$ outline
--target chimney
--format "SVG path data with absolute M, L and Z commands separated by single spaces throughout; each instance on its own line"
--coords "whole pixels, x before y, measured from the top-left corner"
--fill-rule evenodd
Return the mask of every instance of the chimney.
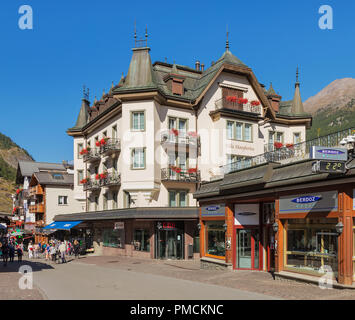
M 195 64 L 195 69 L 198 71 L 200 71 L 200 61 L 197 60 Z
M 204 64 L 201 64 L 201 70 L 203 73 L 205 66 Z

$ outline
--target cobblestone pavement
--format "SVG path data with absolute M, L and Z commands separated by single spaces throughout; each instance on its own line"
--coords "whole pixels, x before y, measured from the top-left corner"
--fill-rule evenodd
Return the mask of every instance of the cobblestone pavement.
M 332 289 L 328 290 L 320 289 L 317 285 L 311 284 L 301 283 L 293 281 L 286 281 L 274 280 L 270 273 L 253 271 L 225 271 L 201 270 L 199 261 L 175 261 L 149 260 L 126 257 L 110 256 L 112 257 L 92 256 L 90 257 L 84 257 L 72 263 L 85 263 L 110 268 L 115 268 L 132 271 L 160 275 L 181 279 L 195 281 L 248 291 L 272 296 L 283 299 L 300 300 L 355 300 L 355 290 L 347 289 Z
M 19 287 L 19 280 L 21 276 L 19 269 L 21 265 L 17 261 L 10 263 L 5 267 L 2 260 L 0 262 L 0 301 L 5 300 L 41 300 L 45 299 L 45 297 L 40 290 L 40 289 L 34 286 L 32 290 L 21 290 Z M 30 265 L 34 272 L 38 272 L 44 268 L 48 268 L 47 264 L 43 264 L 41 261 L 31 262 L 24 260 L 22 265 Z
M 268 295 L 276 298 L 296 300 L 339 300 L 346 299 L 355 300 L 355 290 L 343 289 L 322 290 L 317 285 L 286 281 L 274 280 L 271 274 L 263 272 L 241 271 L 225 271 L 201 270 L 199 261 L 170 261 L 150 260 L 126 257 L 112 256 L 110 257 L 86 256 L 76 260 L 70 257 L 67 261 L 71 264 L 87 264 L 105 268 L 122 270 L 155 275 L 178 279 L 187 280 L 242 290 L 253 293 Z M 39 288 L 34 287 L 33 290 L 20 290 L 18 286 L 18 282 L 21 275 L 18 272 L 19 264 L 15 262 L 3 268 L 2 261 L 0 263 L 0 300 L 15 299 L 39 300 L 47 298 Z M 29 261 L 23 262 L 32 266 L 34 272 L 57 268 L 56 264 L 45 262 L 43 259 Z M 65 268 L 65 264 L 61 267 Z

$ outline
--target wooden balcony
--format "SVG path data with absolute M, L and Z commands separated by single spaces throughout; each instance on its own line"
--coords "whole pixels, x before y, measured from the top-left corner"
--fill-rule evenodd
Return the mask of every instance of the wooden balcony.
M 251 103 L 241 104 L 237 102 L 230 101 L 226 98 L 221 98 L 223 99 L 218 100 L 215 102 L 215 106 L 216 110 L 220 110 L 227 109 L 233 111 L 249 113 L 259 116 L 263 116 L 263 110 L 261 105 L 252 105 Z
M 100 149 L 98 148 L 92 148 L 94 149 L 90 149 L 87 153 L 83 155 L 83 162 L 92 162 L 99 161 L 101 158 L 100 153 Z
M 100 153 L 103 155 L 108 155 L 120 152 L 121 150 L 121 144 L 119 139 L 115 139 L 109 138 L 104 145 L 101 145 L 100 149 Z
M 169 168 L 165 168 L 161 169 L 161 180 L 164 181 L 186 182 L 189 183 L 197 183 L 201 181 L 200 172 L 201 171 L 190 168 L 192 169 L 181 170 L 177 170 L 171 167 Z
M 35 204 L 37 205 L 33 205 L 29 206 L 29 209 L 30 213 L 44 213 L 44 204 Z
M 43 189 L 41 185 L 36 185 L 38 186 L 31 187 L 29 193 L 30 197 L 31 196 L 43 195 L 44 193 Z

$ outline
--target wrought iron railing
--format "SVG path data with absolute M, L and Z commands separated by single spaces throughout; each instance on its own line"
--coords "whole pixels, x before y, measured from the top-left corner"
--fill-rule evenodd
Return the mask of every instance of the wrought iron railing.
M 215 102 L 215 106 L 216 110 L 227 109 L 252 113 L 260 115 L 262 115 L 262 107 L 261 105 L 255 106 L 257 105 L 253 105 L 249 102 L 245 104 L 238 104 L 240 103 L 230 101 L 225 98 L 221 98 L 223 99 L 220 99 Z
M 192 182 L 196 183 L 201 181 L 200 172 L 200 171 L 193 168 L 189 169 L 180 169 L 168 168 L 164 168 L 162 169 L 161 170 L 161 180 L 164 181 L 171 181 L 188 182 Z
M 94 149 L 90 149 L 87 153 L 83 155 L 83 162 L 87 162 L 100 160 L 100 149 L 98 148 L 92 148 Z
M 106 178 L 100 180 L 100 184 L 103 186 L 117 186 L 121 184 L 121 174 L 119 173 L 108 173 L 106 176 Z
M 354 132 L 355 128 L 350 128 L 338 132 L 296 144 L 276 148 L 275 145 L 266 145 L 265 150 L 268 150 L 264 153 L 247 159 L 240 160 L 222 167 L 223 175 L 241 170 L 270 162 L 282 163 L 286 163 L 309 159 L 310 151 L 313 146 L 332 147 L 340 147 L 340 141 Z
M 200 141 L 199 136 L 194 132 L 188 132 L 176 130 L 166 130 L 161 133 L 161 143 L 164 144 L 176 144 L 194 146 L 198 146 Z
M 119 139 L 115 139 L 109 138 L 104 145 L 101 145 L 100 149 L 100 153 L 103 154 L 107 154 L 117 152 L 121 150 L 121 144 Z
M 100 181 L 98 180 L 88 180 L 87 182 L 83 184 L 83 190 L 85 191 L 90 190 L 88 191 L 97 190 L 101 188 Z

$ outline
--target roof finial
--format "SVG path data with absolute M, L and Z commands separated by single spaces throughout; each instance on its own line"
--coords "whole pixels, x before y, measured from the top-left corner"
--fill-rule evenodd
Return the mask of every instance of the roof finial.
M 296 76 L 296 83 L 299 83 L 299 68 L 297 65 Z
M 88 101 L 89 99 L 89 88 L 86 88 L 86 85 L 83 85 L 83 99 L 84 99 Z
M 228 26 L 227 24 L 226 39 L 226 51 L 229 51 L 229 35 Z
M 103 93 L 102 98 L 104 98 L 106 94 L 105 91 L 105 89 L 103 89 Z
M 135 47 L 136 47 L 137 38 L 136 25 L 136 19 L 134 22 L 134 33 Z

